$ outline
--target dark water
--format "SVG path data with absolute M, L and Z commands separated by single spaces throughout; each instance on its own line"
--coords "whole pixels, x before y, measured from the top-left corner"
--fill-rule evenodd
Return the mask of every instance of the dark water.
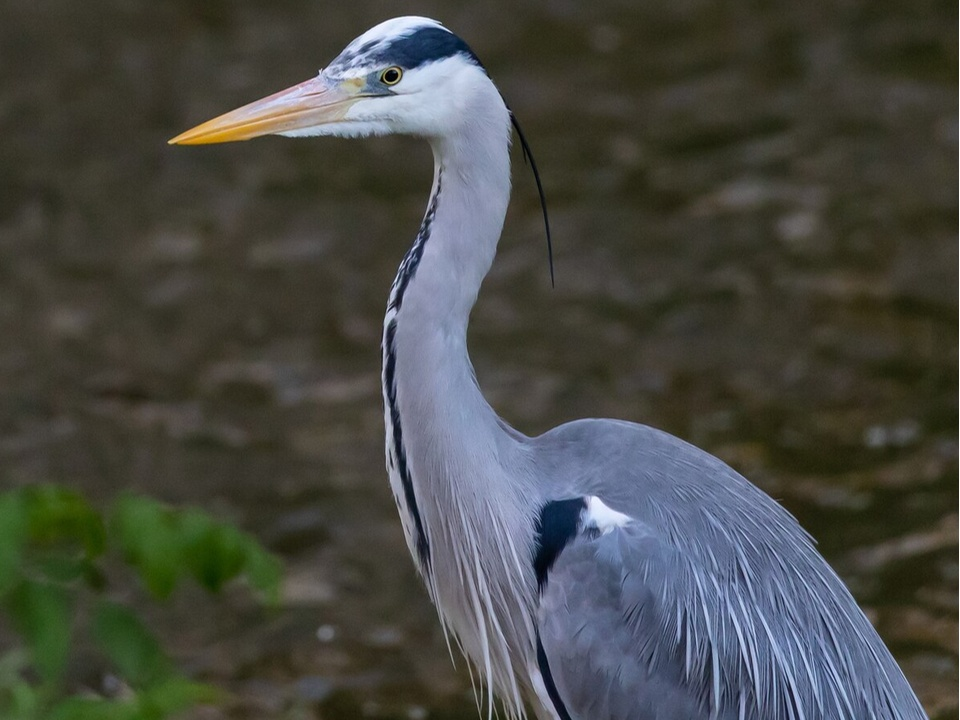
M 784 503 L 814 535 L 877 625 L 933 717 L 957 717 L 957 10 L 955 2 L 748 3 L 410 2 L 401 12 L 436 15 L 472 43 L 522 120 L 545 179 L 555 231 L 557 288 L 550 290 L 534 185 L 517 157 L 514 199 L 500 254 L 473 317 L 472 349 L 481 384 L 499 412 L 528 434 L 585 414 L 629 418 L 665 428 L 717 453 Z M 412 140 L 262 142 L 197 149 L 167 148 L 165 139 L 208 117 L 309 77 L 357 33 L 400 10 L 387 3 L 0 0 L 0 476 L 6 485 L 59 480 L 105 499 L 124 487 L 205 506 L 248 527 L 285 558 L 289 574 L 282 610 L 264 616 L 239 589 L 219 611 L 188 591 L 172 606 L 151 615 L 189 671 L 236 692 L 225 712 L 205 711 L 196 717 L 265 718 L 474 716 L 466 671 L 452 669 L 432 611 L 408 561 L 383 470 L 377 348 L 387 287 L 423 210 L 432 167 L 427 148 Z

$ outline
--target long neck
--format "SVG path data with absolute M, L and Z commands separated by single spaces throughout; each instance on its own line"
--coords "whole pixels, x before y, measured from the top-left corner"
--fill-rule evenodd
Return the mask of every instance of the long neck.
M 466 339 L 468 320 L 483 280 L 493 261 L 509 197 L 509 169 L 506 143 L 500 138 L 481 138 L 489 143 L 499 139 L 502 147 L 490 148 L 481 161 L 472 149 L 466 158 L 459 147 L 436 143 L 434 180 L 430 203 L 418 240 L 410 255 L 419 251 L 420 257 L 407 282 L 398 314 L 398 350 L 405 363 L 400 378 L 418 396 L 412 412 L 424 419 L 436 416 L 442 423 L 436 430 L 459 428 L 472 433 L 500 431 L 495 415 L 480 393 L 467 352 Z M 459 426 L 460 419 L 469 424 L 469 428 Z
M 473 120 L 454 136 L 434 140 L 435 172 L 431 197 L 419 236 L 402 263 L 392 290 L 384 327 L 384 385 L 388 469 L 409 544 L 444 621 L 453 627 L 467 652 L 506 697 L 517 697 L 510 664 L 519 660 L 517 647 L 533 646 L 529 607 L 517 607 L 517 597 L 527 597 L 529 580 L 519 569 L 526 566 L 530 550 L 523 532 L 533 500 L 532 488 L 524 487 L 522 438 L 503 424 L 481 394 L 467 351 L 466 334 L 469 314 L 494 257 L 509 198 L 509 116 L 498 95 L 492 111 L 479 106 Z
M 509 155 L 506 110 L 497 95 L 498 112 L 481 113 L 458 134 L 432 140 L 435 164 L 433 185 L 427 211 L 416 240 L 404 258 L 393 285 L 384 324 L 384 392 L 387 427 L 387 460 L 395 490 L 409 541 L 413 541 L 421 569 L 429 570 L 431 522 L 431 501 L 452 491 L 456 495 L 445 499 L 459 503 L 465 492 L 450 487 L 453 476 L 496 457 L 495 447 L 505 439 L 495 414 L 478 389 L 466 347 L 467 322 L 482 282 L 493 261 L 509 198 Z

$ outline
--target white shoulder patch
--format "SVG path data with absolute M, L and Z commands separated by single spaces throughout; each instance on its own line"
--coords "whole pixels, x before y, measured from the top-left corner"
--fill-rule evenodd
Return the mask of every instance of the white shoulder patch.
M 605 534 L 616 528 L 621 527 L 632 521 L 632 518 L 609 507 L 597 496 L 587 496 L 586 500 L 587 506 L 583 518 L 583 527 L 598 530 L 601 534 Z

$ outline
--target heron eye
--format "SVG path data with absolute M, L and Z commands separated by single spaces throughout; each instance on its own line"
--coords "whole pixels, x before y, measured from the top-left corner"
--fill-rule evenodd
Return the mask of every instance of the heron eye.
M 390 67 L 382 71 L 380 75 L 380 81 L 384 84 L 390 86 L 396 85 L 402 79 L 402 69 L 395 66 L 394 67 Z

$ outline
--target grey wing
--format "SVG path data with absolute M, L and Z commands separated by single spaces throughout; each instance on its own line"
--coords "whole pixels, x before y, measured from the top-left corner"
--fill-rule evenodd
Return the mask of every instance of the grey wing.
M 674 718 L 688 720 L 710 717 L 698 693 L 685 682 L 679 644 L 662 641 L 662 635 L 680 632 L 673 619 L 650 588 L 649 580 L 668 576 L 676 555 L 641 525 L 632 525 L 591 540 L 579 537 L 563 551 L 550 571 L 541 595 L 537 618 L 539 667 L 557 713 L 562 719 L 645 720 Z
M 581 531 L 559 554 L 544 578 L 538 609 L 538 660 L 547 690 L 561 720 L 713 720 L 820 720 L 846 718 L 921 718 L 926 717 L 894 661 L 853 601 L 824 591 L 823 578 L 811 573 L 801 575 L 773 562 L 762 575 L 738 567 L 723 572 L 687 550 L 675 547 L 649 525 L 633 521 L 604 533 Z
M 619 421 L 581 421 L 560 427 L 540 440 L 548 449 L 541 457 L 562 458 L 548 469 L 558 480 L 544 509 L 565 504 L 559 498 L 580 497 L 585 509 L 593 499 L 631 520 L 609 526 L 604 533 L 584 531 L 583 523 L 555 553 L 549 568 L 537 570 L 541 590 L 538 618 L 542 658 L 571 720 L 738 718 L 744 720 L 923 719 L 925 714 L 897 664 L 840 579 L 815 550 L 810 539 L 783 508 L 718 459 L 662 432 Z
M 710 717 L 703 695 L 686 680 L 680 644 L 675 641 L 682 629 L 669 609 L 665 609 L 650 585 L 671 576 L 670 567 L 677 562 L 676 553 L 659 541 L 648 529 L 636 523 L 594 539 L 579 537 L 562 551 L 548 575 L 538 607 L 538 656 L 539 668 L 553 705 L 561 720 L 693 720 Z

